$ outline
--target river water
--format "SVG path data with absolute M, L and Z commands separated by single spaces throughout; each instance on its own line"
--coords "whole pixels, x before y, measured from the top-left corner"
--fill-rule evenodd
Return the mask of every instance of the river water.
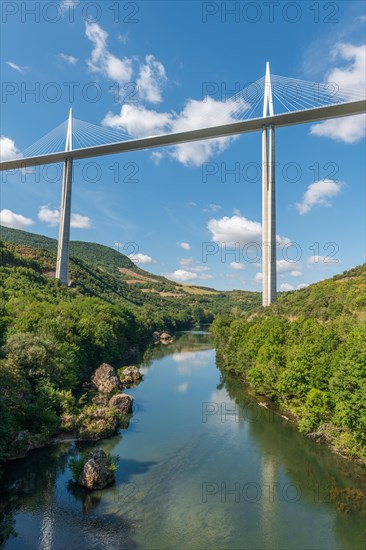
M 151 359 L 142 365 L 144 381 L 129 391 L 135 398 L 133 418 L 128 428 L 114 438 L 93 444 L 63 444 L 33 452 L 25 459 L 6 466 L 1 498 L 5 499 L 8 516 L 18 537 L 10 537 L 5 544 L 6 550 L 53 549 L 57 550 L 96 549 L 258 549 L 305 550 L 365 549 L 365 501 L 366 487 L 365 470 L 334 455 L 327 449 L 306 438 L 284 419 L 261 407 L 247 396 L 235 381 L 223 378 L 215 363 L 215 353 L 209 333 L 198 332 L 180 333 L 171 345 L 155 347 Z M 67 465 L 70 457 L 79 451 L 100 448 L 120 456 L 115 487 L 90 493 L 75 489 L 69 482 L 71 475 Z

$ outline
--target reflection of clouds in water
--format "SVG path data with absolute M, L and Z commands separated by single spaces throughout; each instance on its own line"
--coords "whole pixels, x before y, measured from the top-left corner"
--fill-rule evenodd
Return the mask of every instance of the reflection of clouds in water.
M 206 367 L 212 362 L 213 354 L 214 354 L 213 350 L 204 350 L 206 351 L 192 352 L 184 352 L 176 353 L 172 354 L 172 358 L 177 364 L 177 372 L 182 375 L 191 375 L 194 370 L 198 368 Z
M 207 400 L 202 403 L 202 421 L 208 429 L 218 430 L 219 428 L 224 433 L 221 435 L 227 439 L 232 438 L 232 434 L 237 434 L 237 430 L 246 426 L 248 418 L 245 410 L 240 407 L 235 401 L 231 399 L 227 392 L 225 387 L 215 390 L 211 393 Z M 235 447 L 239 440 L 237 439 L 235 443 Z
M 181 393 L 185 393 L 187 390 L 189 386 L 188 382 L 184 382 L 179 385 L 178 384 L 177 391 Z
M 141 374 L 145 376 L 146 375 L 151 371 L 153 370 L 153 367 L 141 366 L 139 368 Z

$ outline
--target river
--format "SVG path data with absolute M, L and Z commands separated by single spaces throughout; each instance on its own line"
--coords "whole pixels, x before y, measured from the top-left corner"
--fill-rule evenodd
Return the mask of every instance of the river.
M 129 391 L 135 397 L 133 418 L 127 430 L 122 430 L 119 436 L 93 444 L 67 443 L 31 452 L 26 459 L 8 464 L 5 469 L 1 496 L 18 537 L 9 537 L 5 545 L 6 550 L 41 550 L 198 549 L 365 550 L 365 506 L 366 483 L 365 470 L 333 454 L 324 446 L 315 443 L 299 433 L 293 425 L 254 402 L 235 381 L 223 378 L 215 363 L 215 353 L 209 333 L 199 331 L 179 334 L 171 345 L 155 347 L 150 359 L 140 367 L 145 380 Z M 101 448 L 119 456 L 116 486 L 100 491 L 87 493 L 70 485 L 71 475 L 67 465 L 70 457 L 80 450 Z

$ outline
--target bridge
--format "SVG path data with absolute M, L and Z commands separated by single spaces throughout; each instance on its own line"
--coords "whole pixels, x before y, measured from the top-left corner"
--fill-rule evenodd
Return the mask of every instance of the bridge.
M 267 306 L 276 301 L 276 213 L 275 150 L 275 128 L 321 121 L 334 118 L 366 113 L 366 103 L 364 91 L 341 88 L 334 83 L 318 83 L 272 75 L 267 61 L 265 76 L 225 100 L 225 107 L 230 115 L 231 123 L 159 135 L 137 137 L 103 126 L 98 126 L 73 118 L 71 108 L 68 120 L 63 123 L 12 159 L 0 162 L 0 171 L 7 171 L 48 164 L 63 162 L 64 166 L 62 185 L 56 275 L 62 284 L 68 284 L 73 161 L 82 159 L 160 147 L 171 146 L 197 141 L 231 136 L 260 131 L 262 136 L 262 305 Z M 278 105 L 280 112 L 275 114 L 274 103 Z

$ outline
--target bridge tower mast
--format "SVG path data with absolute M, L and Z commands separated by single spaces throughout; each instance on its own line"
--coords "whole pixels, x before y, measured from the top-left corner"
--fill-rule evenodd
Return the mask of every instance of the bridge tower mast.
M 59 279 L 62 284 L 68 285 L 69 265 L 70 232 L 71 212 L 72 177 L 72 172 L 73 162 L 71 157 L 66 156 L 64 160 L 64 165 L 62 187 L 61 206 L 59 226 L 59 232 L 57 256 L 56 271 L 56 278 Z M 65 153 L 66 153 L 72 150 L 72 110 L 70 107 L 67 131 Z
M 262 305 L 267 306 L 274 302 L 277 294 L 276 287 L 276 213 L 275 186 L 275 129 L 273 124 L 262 126 Z M 263 117 L 273 116 L 274 114 L 269 62 L 267 62 L 264 90 L 264 94 Z

